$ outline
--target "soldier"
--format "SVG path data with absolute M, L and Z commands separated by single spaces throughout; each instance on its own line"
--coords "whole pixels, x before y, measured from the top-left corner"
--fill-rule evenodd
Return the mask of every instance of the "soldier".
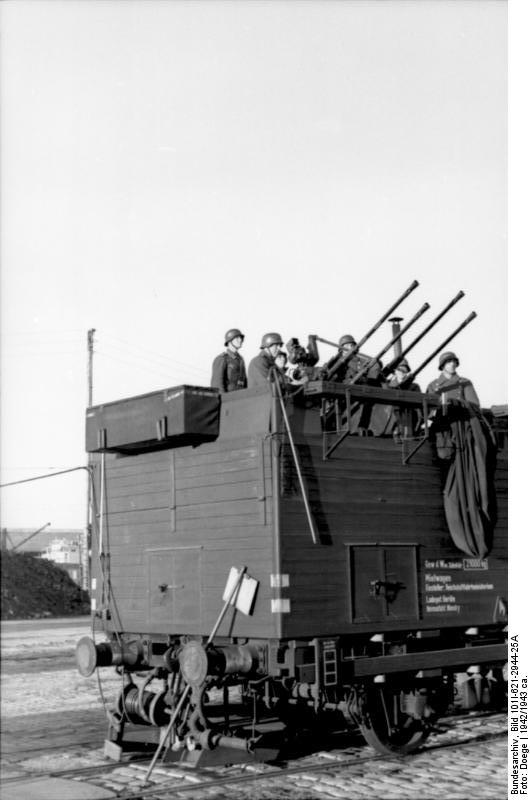
M 275 363 L 277 368 L 278 368 L 279 372 L 285 375 L 287 366 L 287 352 L 280 350 L 277 355 L 275 359 Z
M 448 351 L 441 355 L 439 361 L 439 370 L 441 370 L 441 375 L 429 384 L 426 391 L 429 393 L 435 393 L 441 396 L 443 404 L 449 400 L 454 399 L 467 402 L 480 407 L 480 402 L 473 385 L 471 381 L 458 375 L 457 368 L 459 365 L 459 360 L 455 353 Z
M 291 383 L 291 380 L 287 368 L 287 354 L 284 350 L 280 350 L 277 355 L 275 359 L 275 365 L 277 369 L 278 375 L 280 381 L 280 385 L 284 386 Z
M 331 380 L 338 382 L 344 382 L 352 360 L 358 364 L 358 360 L 356 356 L 352 357 L 349 362 L 338 364 L 345 356 L 353 350 L 356 345 L 354 337 L 350 334 L 342 335 L 339 340 L 337 353 L 323 366 L 322 370 L 324 377 L 331 372 L 334 367 L 339 365 L 337 369 L 331 376 Z
M 233 328 L 226 332 L 225 339 L 225 344 L 226 350 L 215 358 L 212 367 L 211 387 L 220 389 L 221 392 L 229 392 L 247 388 L 247 378 L 246 374 L 245 363 L 238 351 L 242 346 L 244 339 L 243 333 L 238 329 Z
M 410 374 L 411 371 L 410 366 L 406 358 L 403 358 L 397 365 L 395 370 L 392 376 L 388 382 L 388 386 L 392 388 L 399 388 Z M 401 387 L 409 391 L 421 391 L 420 386 L 416 383 L 411 383 Z
M 262 385 L 268 383 L 271 369 L 276 370 L 275 360 L 283 344 L 281 334 L 272 332 L 264 335 L 261 342 L 260 353 L 252 359 L 249 364 L 248 379 L 249 388 Z
M 403 437 L 407 437 L 413 435 L 417 430 L 421 421 L 421 417 L 417 408 L 403 408 L 399 406 L 388 406 L 388 420 L 385 426 L 384 432 L 389 431 L 393 433 L 395 439 L 399 440 Z M 410 366 L 407 359 L 403 358 L 398 364 L 391 378 L 388 382 L 389 388 L 397 389 L 402 388 L 408 391 L 421 391 L 420 386 L 416 383 L 404 383 L 411 371 Z
M 351 383 L 354 378 L 360 370 L 367 362 L 369 358 L 358 353 L 341 363 L 356 346 L 356 342 L 354 338 L 351 334 L 345 334 L 339 340 L 339 348 L 337 353 L 323 366 L 324 378 L 326 374 L 332 371 L 335 366 L 338 365 L 337 369 L 331 376 L 330 380 L 346 384 Z M 379 380 L 381 368 L 379 362 L 371 366 L 369 371 L 362 376 L 358 383 L 379 384 Z
M 315 378 L 318 371 L 314 368 L 319 359 L 319 353 L 315 335 L 308 335 L 308 341 L 307 348 L 302 347 L 297 337 L 293 337 L 286 343 L 289 365 L 285 371 L 291 383 L 299 385 Z

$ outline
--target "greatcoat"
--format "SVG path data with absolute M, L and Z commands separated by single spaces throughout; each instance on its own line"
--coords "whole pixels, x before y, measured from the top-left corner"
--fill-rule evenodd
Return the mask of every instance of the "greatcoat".
M 221 392 L 229 392 L 245 388 L 247 387 L 247 379 L 244 359 L 236 352 L 228 349 L 215 358 L 212 367 L 211 387 L 218 388 Z

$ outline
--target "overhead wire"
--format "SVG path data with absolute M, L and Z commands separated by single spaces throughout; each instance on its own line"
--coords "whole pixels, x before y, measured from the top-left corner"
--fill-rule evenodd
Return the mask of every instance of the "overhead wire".
M 86 466 L 79 466 L 51 473 L 42 474 L 31 478 L 21 479 L 1 484 L 0 483 L 0 488 L 26 483 L 50 477 L 52 477 L 69 473 L 79 470 L 87 470 L 90 474 L 90 467 Z
M 66 331 L 11 331 L 4 337 L 4 351 L 6 355 L 11 355 L 10 351 L 20 355 L 21 350 L 25 355 L 40 355 L 43 350 L 49 355 L 77 355 L 79 351 L 78 346 L 85 344 L 84 333 L 81 329 L 70 329 Z M 106 333 L 104 339 L 96 337 L 95 340 L 99 346 L 97 353 L 118 359 L 120 356 L 106 353 L 107 349 L 116 350 L 125 362 L 126 357 L 131 364 L 131 359 L 136 363 L 149 362 L 152 370 L 153 361 L 165 369 L 160 370 L 160 374 L 168 375 L 168 368 L 172 370 L 179 367 L 193 372 L 202 377 L 207 375 L 207 370 L 203 369 L 195 364 L 181 361 L 172 357 L 126 341 L 114 335 Z M 62 345 L 60 350 L 50 350 L 50 347 Z
M 86 334 L 85 329 L 81 328 L 71 328 L 69 329 L 50 329 L 38 330 L 34 329 L 22 330 L 13 330 L 7 331 L 7 335 L 33 335 L 41 337 L 48 334 L 58 334 L 62 335 L 67 334 Z
M 146 353 L 145 357 L 150 359 L 154 358 L 163 362 L 165 362 L 172 367 L 176 365 L 188 368 L 199 372 L 203 372 L 205 371 L 195 364 L 183 362 L 170 356 L 155 352 L 147 348 L 131 344 L 122 339 L 111 334 L 106 334 L 105 338 L 105 342 L 109 339 L 118 342 L 121 347 L 133 352 L 133 354 L 142 357 L 141 353 Z
M 11 346 L 33 346 L 36 344 L 69 344 L 84 343 L 84 338 L 79 332 L 75 333 L 66 331 L 47 332 L 23 333 L 17 333 L 7 330 L 3 330 L 3 341 Z
M 156 367 L 151 367 L 145 364 L 138 363 L 132 360 L 117 356 L 113 354 L 102 351 L 95 348 L 94 353 L 101 357 L 117 362 L 129 368 L 133 367 L 138 370 L 148 372 L 166 380 L 170 380 L 175 384 L 177 380 L 175 373 L 171 374 Z
M 179 370 L 194 371 L 192 372 L 203 373 L 202 369 L 193 365 L 188 365 L 173 361 L 164 361 L 132 352 L 119 348 L 112 344 L 106 344 L 103 350 L 99 345 L 95 351 L 100 354 L 105 353 L 116 358 L 121 358 L 130 362 L 141 365 L 148 364 L 150 368 L 156 367 L 162 372 L 167 373 L 170 369 L 173 376 Z
M 194 365 L 184 364 L 179 362 L 165 361 L 156 362 L 153 358 L 132 353 L 121 351 L 112 344 L 109 351 L 107 344 L 103 350 L 100 346 L 94 347 L 94 353 L 104 357 L 111 358 L 126 364 L 169 378 L 173 381 L 177 380 L 179 371 L 194 372 L 198 378 L 205 379 L 207 375 L 207 371 Z M 118 352 L 111 352 L 114 350 Z

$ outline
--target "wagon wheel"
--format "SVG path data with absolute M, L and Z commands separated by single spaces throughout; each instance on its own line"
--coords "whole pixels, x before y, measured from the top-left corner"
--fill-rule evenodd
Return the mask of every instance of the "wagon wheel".
M 363 704 L 363 713 L 358 722 L 360 730 L 367 743 L 378 752 L 384 754 L 398 755 L 413 752 L 427 739 L 430 729 L 425 719 L 417 719 L 401 710 L 400 705 L 400 691 L 382 686 L 369 688 L 365 696 Z

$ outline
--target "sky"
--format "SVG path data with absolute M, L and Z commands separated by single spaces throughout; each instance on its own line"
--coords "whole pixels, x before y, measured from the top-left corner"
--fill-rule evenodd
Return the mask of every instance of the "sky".
M 345 332 L 361 338 L 415 279 L 421 284 L 399 308 L 405 322 L 427 301 L 432 308 L 411 331 L 405 345 L 462 289 L 466 295 L 408 357 L 413 367 L 421 362 L 474 310 L 478 316 L 449 346 L 459 354 L 461 374 L 472 379 L 484 407 L 507 402 L 508 299 L 507 256 L 507 3 L 500 0 L 314 0 L 228 1 L 8 0 L 0 5 L 1 193 L 1 255 L 2 483 L 85 465 L 84 418 L 88 398 L 87 331 L 94 328 L 93 404 L 182 384 L 209 385 L 211 360 L 222 350 L 225 330 L 239 326 L 246 336 L 242 352 L 247 362 L 257 353 L 263 332 L 279 331 L 285 340 L 314 333 L 335 342 Z M 10 527 L 82 527 L 86 520 L 86 476 L 81 471 L 2 489 L 1 525 Z M 387 322 L 363 349 L 373 355 L 391 339 Z M 438 374 L 436 359 L 418 377 L 423 387 Z M 330 357 L 333 348 L 321 346 L 322 361 Z

